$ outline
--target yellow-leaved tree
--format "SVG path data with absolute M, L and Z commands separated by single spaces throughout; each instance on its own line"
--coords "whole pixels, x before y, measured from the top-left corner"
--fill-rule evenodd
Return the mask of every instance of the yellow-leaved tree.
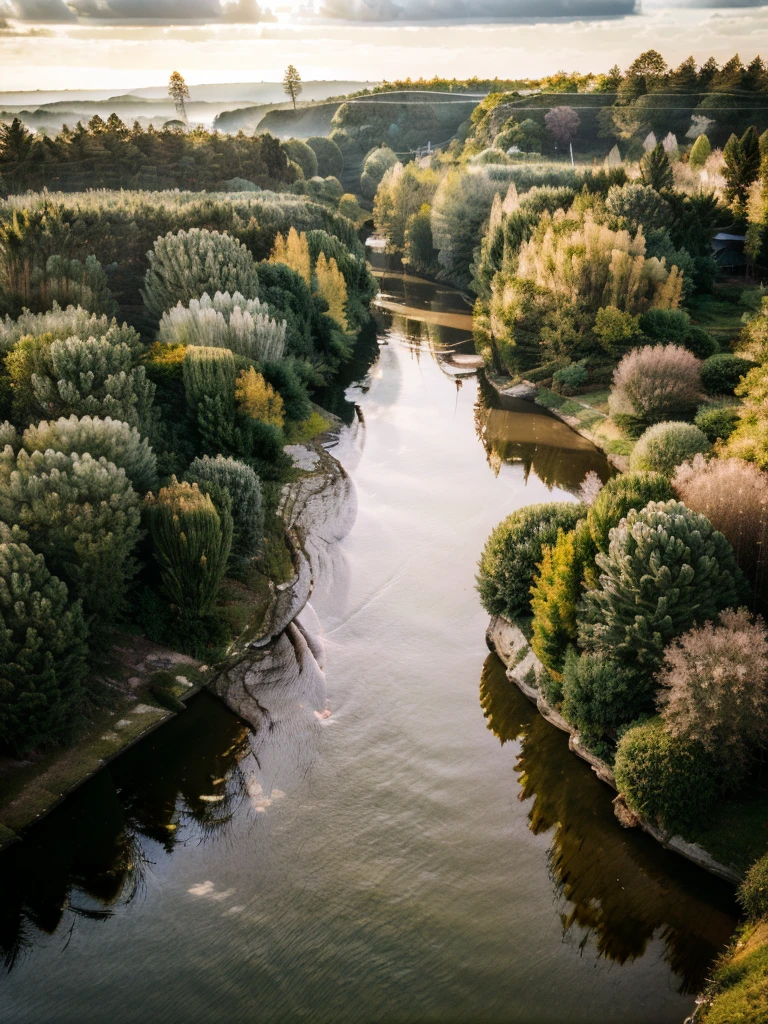
M 320 294 L 327 302 L 329 306 L 329 315 L 347 332 L 349 328 L 346 313 L 346 308 L 348 296 L 345 280 L 334 258 L 327 260 L 325 254 L 321 252 L 317 260 L 316 271 L 318 290 Z
M 271 262 L 282 263 L 288 266 L 301 276 L 307 285 L 311 289 L 311 261 L 308 240 L 305 232 L 299 233 L 292 226 L 286 238 L 281 233 L 277 234 L 270 259 Z
M 282 398 L 265 379 L 262 375 L 257 373 L 255 368 L 251 367 L 246 370 L 242 371 L 237 379 L 235 395 L 240 412 L 262 422 L 282 428 L 284 421 L 284 407 Z

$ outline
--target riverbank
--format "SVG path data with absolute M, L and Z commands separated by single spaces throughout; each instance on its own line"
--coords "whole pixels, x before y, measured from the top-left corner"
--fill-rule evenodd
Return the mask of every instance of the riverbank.
M 325 447 L 335 444 L 341 423 L 332 413 L 322 412 L 330 429 L 307 442 L 286 447 L 299 474 L 283 486 L 278 511 L 293 566 L 293 577 L 279 584 L 268 581 L 263 601 L 235 641 L 225 661 L 214 668 L 138 635 L 120 634 L 110 655 L 109 664 L 99 681 L 107 691 L 106 708 L 100 712 L 74 746 L 56 749 L 24 761 L 0 760 L 0 851 L 23 838 L 23 833 L 42 819 L 76 790 L 114 760 L 182 712 L 186 703 L 206 686 L 238 712 L 225 690 L 215 684 L 223 671 L 231 672 L 233 664 L 242 664 L 246 651 L 266 647 L 284 632 L 301 613 L 310 599 L 315 580 L 313 561 L 315 549 L 354 519 L 354 502 L 345 510 L 345 500 L 355 496 L 346 473 Z M 242 603 L 246 606 L 254 600 L 250 594 Z
M 499 615 L 491 620 L 486 636 L 489 649 L 495 652 L 505 665 L 507 678 L 523 692 L 548 722 L 567 734 L 569 749 L 578 756 L 588 762 L 599 779 L 617 792 L 616 782 L 611 766 L 585 747 L 577 730 L 549 704 L 538 686 L 538 680 L 546 670 L 533 651 L 520 627 Z M 640 827 L 662 845 L 714 875 L 736 885 L 742 881 L 748 867 L 754 858 L 754 851 L 734 848 L 732 862 L 724 863 L 701 843 L 667 833 L 662 829 L 631 811 L 620 794 L 613 801 L 615 814 L 622 826 L 627 828 Z M 715 835 L 719 832 L 717 822 L 711 821 L 710 828 Z
M 613 422 L 608 415 L 608 389 L 598 388 L 571 398 L 566 398 L 526 380 L 515 381 L 509 377 L 490 372 L 485 369 L 486 379 L 499 395 L 531 401 L 544 408 L 598 448 L 618 471 L 625 472 L 629 469 L 629 456 L 633 443 Z

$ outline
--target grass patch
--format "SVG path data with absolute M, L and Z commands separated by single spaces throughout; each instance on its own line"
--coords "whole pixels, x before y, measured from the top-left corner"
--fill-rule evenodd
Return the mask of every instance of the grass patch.
M 558 395 L 549 389 L 544 387 L 537 389 L 536 402 L 544 407 L 552 409 L 559 409 L 569 401 L 562 396 Z
M 606 453 L 629 457 L 635 445 L 632 441 L 625 439 L 612 439 L 605 442 L 603 446 Z
M 764 1024 L 768 1017 L 768 923 L 764 920 L 754 924 L 745 926 L 738 934 L 730 950 L 721 960 L 713 975 L 707 994 L 708 1002 L 697 1011 L 694 1020 L 699 1024 Z
M 560 413 L 567 416 L 578 416 L 584 409 L 583 405 L 578 401 L 574 399 L 569 399 L 562 404 L 559 408 Z
M 745 871 L 768 850 L 768 793 L 756 787 L 750 787 L 727 801 L 723 801 L 709 813 L 706 824 L 688 833 L 683 837 L 701 845 L 717 860 L 740 871 Z

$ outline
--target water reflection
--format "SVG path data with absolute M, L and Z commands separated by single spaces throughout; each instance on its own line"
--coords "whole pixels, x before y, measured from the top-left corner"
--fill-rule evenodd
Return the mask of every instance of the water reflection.
M 126 753 L 69 797 L 67 802 L 41 822 L 22 843 L 11 847 L 0 860 L 0 955 L 9 971 L 35 942 L 35 932 L 70 934 L 78 917 L 103 920 L 134 899 L 142 890 L 149 853 L 145 839 L 153 841 L 168 855 L 180 844 L 205 841 L 227 825 L 246 794 L 245 776 L 239 765 L 250 752 L 248 728 L 216 699 L 203 693 L 176 719 Z
M 588 472 L 596 472 L 604 482 L 613 474 L 604 456 L 590 441 L 576 433 L 560 420 L 537 407 L 533 416 L 531 402 L 499 395 L 480 374 L 478 400 L 475 409 L 476 431 L 486 450 L 489 465 L 497 477 L 504 464 L 523 464 L 526 481 L 532 471 L 549 489 L 560 488 L 576 493 Z
M 490 728 L 503 744 L 520 741 L 520 751 L 515 768 L 519 778 L 521 801 L 530 801 L 529 825 L 534 834 L 551 833 L 549 864 L 565 940 L 585 951 L 592 944 L 598 955 L 621 965 L 644 956 L 652 939 L 663 939 L 665 960 L 680 981 L 680 992 L 691 993 L 700 990 L 708 968 L 733 933 L 737 913 L 731 888 L 669 854 L 641 832 L 620 830 L 613 815 L 609 792 L 586 765 L 580 765 L 569 751 L 565 736 L 548 724 L 516 687 L 507 680 L 503 663 L 493 654 L 484 663 L 480 686 L 480 702 Z

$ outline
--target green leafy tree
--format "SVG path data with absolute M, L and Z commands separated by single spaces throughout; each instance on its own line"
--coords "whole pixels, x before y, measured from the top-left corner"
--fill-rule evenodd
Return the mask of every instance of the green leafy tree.
M 634 471 L 641 471 L 659 473 L 671 478 L 678 466 L 693 459 L 696 455 L 709 453 L 711 449 L 710 442 L 702 430 L 693 424 L 682 422 L 666 422 L 655 424 L 647 429 L 635 445 L 630 458 L 630 468 Z
M 136 365 L 136 351 L 109 331 L 105 337 L 84 339 L 76 337 L 51 341 L 49 336 L 24 339 L 6 360 L 14 385 L 18 388 L 16 405 L 21 419 L 28 422 L 42 415 L 108 416 L 146 430 L 150 422 L 155 390 L 154 385 L 147 379 L 145 367 Z
M 716 758 L 708 754 L 700 743 L 686 743 L 666 733 L 660 720 L 652 720 L 627 731 L 619 743 L 615 761 L 615 775 L 618 788 L 629 808 L 653 824 L 660 825 L 671 834 L 704 824 L 708 814 L 723 790 L 723 775 Z
M 530 592 L 538 565 L 542 560 L 544 547 L 556 544 L 560 530 L 571 531 L 585 512 L 584 505 L 562 503 L 530 505 L 511 514 L 491 534 L 480 559 L 477 586 L 484 607 L 490 615 L 503 615 L 510 619 L 530 613 Z
M 173 308 L 179 302 L 186 306 L 192 299 L 200 299 L 204 294 L 213 295 L 217 292 L 241 293 L 246 299 L 258 298 L 258 276 L 253 258 L 246 246 L 230 235 L 204 229 L 194 228 L 176 233 L 170 233 L 157 239 L 149 256 L 149 268 L 146 273 L 142 296 L 149 312 L 159 320 L 164 312 Z
M 67 586 L 49 572 L 42 555 L 33 553 L 29 546 L 21 541 L 19 533 L 0 523 L 0 747 L 23 756 L 41 745 L 68 741 L 82 722 L 88 699 L 85 682 L 87 669 L 87 629 L 79 602 L 69 604 Z
M 301 139 L 288 139 L 282 144 L 290 159 L 299 165 L 303 172 L 305 180 L 308 180 L 318 175 L 319 171 L 318 159 L 314 149 Z
M 142 439 L 138 430 L 127 423 L 108 417 L 104 419 L 88 416 L 72 416 L 54 421 L 43 421 L 26 429 L 20 444 L 29 454 L 51 450 L 68 454 L 88 455 L 97 460 L 103 458 L 123 470 L 134 488 L 139 494 L 143 494 L 157 486 L 157 459 L 147 439 Z
M 226 568 L 232 541 L 232 518 L 228 512 L 217 510 L 210 496 L 202 492 L 196 484 L 179 483 L 174 477 L 169 487 L 161 489 L 157 496 L 150 494 L 144 503 L 165 592 L 184 620 L 205 618 L 212 611 Z
M 250 560 L 260 549 L 263 541 L 264 519 L 261 482 L 253 469 L 239 461 L 219 455 L 215 458 L 204 457 L 195 459 L 186 473 L 186 480 L 199 486 L 202 491 L 209 494 L 220 513 L 228 508 L 233 520 L 232 555 L 239 560 Z M 228 502 L 222 502 L 222 494 L 226 495 Z
M 580 599 L 584 578 L 593 565 L 596 551 L 586 521 L 581 521 L 575 531 L 567 533 L 561 530 L 554 546 L 546 546 L 531 593 L 531 608 L 533 619 L 532 649 L 549 671 L 558 675 L 562 672 L 568 646 L 577 640 L 577 606 Z
M 689 157 L 690 166 L 695 170 L 701 169 L 704 165 L 709 157 L 711 152 L 711 146 L 708 137 L 704 134 L 700 134 L 692 146 Z
M 564 666 L 562 688 L 563 696 L 562 711 L 567 720 L 579 730 L 583 740 L 590 746 L 599 744 L 604 735 L 614 733 L 623 725 L 634 720 L 642 711 L 648 695 L 644 687 L 638 687 L 636 676 L 624 666 L 612 659 L 599 654 L 584 653 L 579 655 L 572 646 L 568 651 Z
M 639 512 L 651 502 L 666 502 L 675 496 L 668 478 L 657 473 L 632 472 L 615 476 L 608 481 L 590 507 L 587 516 L 587 521 L 592 539 L 598 551 L 604 553 L 608 552 L 611 532 L 633 509 Z
M 611 535 L 608 553 L 596 556 L 600 575 L 599 586 L 585 594 L 585 616 L 579 625 L 579 644 L 591 652 L 614 658 L 643 675 L 648 681 L 660 665 L 667 644 L 695 624 L 714 619 L 723 609 L 737 604 L 745 592 L 745 582 L 729 543 L 704 516 L 691 511 L 677 501 L 649 503 L 642 511 L 631 510 Z
M 738 212 L 745 209 L 750 186 L 757 179 L 760 169 L 760 148 L 758 132 L 755 127 L 751 125 L 740 139 L 733 133 L 723 149 L 723 156 L 725 163 L 724 174 L 726 182 L 724 193 L 726 199 Z
M 301 77 L 297 69 L 291 63 L 286 70 L 283 81 L 284 92 L 288 95 L 292 102 L 294 110 L 296 109 L 296 100 L 303 90 L 302 81 Z
M 671 190 L 674 182 L 672 169 L 667 154 L 660 142 L 643 157 L 640 166 L 642 183 L 660 193 Z
M 317 174 L 325 178 L 329 176 L 340 178 L 344 170 L 344 158 L 340 148 L 333 140 L 325 137 L 311 137 L 306 140 L 308 146 L 315 152 L 318 164 Z
M 129 583 L 138 568 L 132 554 L 140 537 L 140 500 L 123 470 L 103 458 L 96 460 L 88 454 L 21 450 L 16 455 L 10 447 L 0 454 L 0 519 L 18 527 L 32 548 L 43 555 L 49 570 L 66 583 L 74 599 L 81 599 L 92 633 L 104 641 L 110 624 L 123 608 Z

